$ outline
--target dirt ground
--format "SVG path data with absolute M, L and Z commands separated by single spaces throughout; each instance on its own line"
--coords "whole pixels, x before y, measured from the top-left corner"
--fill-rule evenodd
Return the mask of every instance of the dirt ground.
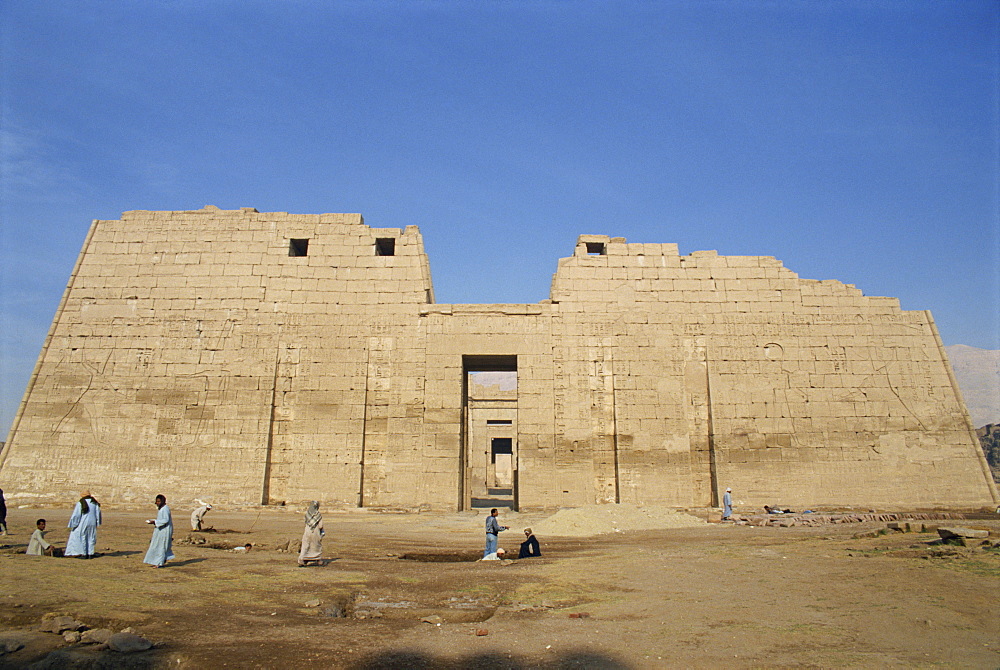
M 0 667 L 189 668 L 603 668 L 1000 667 L 1000 550 L 927 545 L 937 535 L 906 533 L 855 538 L 855 534 L 886 528 L 884 523 L 782 528 L 709 524 L 680 528 L 620 532 L 587 537 L 539 537 L 544 557 L 517 561 L 475 562 L 483 544 L 483 514 L 401 514 L 326 511 L 325 567 L 297 568 L 296 555 L 276 548 L 301 537 L 302 510 L 263 509 L 211 510 L 205 521 L 217 531 L 197 534 L 207 545 L 187 545 L 189 508 L 174 509 L 176 559 L 160 570 L 142 564 L 154 509 L 122 509 L 106 504 L 98 541 L 99 557 L 90 560 L 23 556 L 36 517 L 48 519 L 50 540 L 63 547 L 70 509 L 10 509 L 10 536 L 0 538 L 0 653 L 6 640 L 21 640 L 22 649 L 0 655 Z M 55 634 L 34 632 L 45 614 L 68 614 L 93 628 L 132 629 L 156 643 L 152 650 L 131 655 L 66 643 Z M 513 529 L 501 535 L 500 545 L 516 549 L 523 527 L 544 522 L 545 515 L 507 514 L 500 519 Z M 962 522 L 999 534 L 1000 519 Z M 224 550 L 247 542 L 256 546 L 245 556 Z

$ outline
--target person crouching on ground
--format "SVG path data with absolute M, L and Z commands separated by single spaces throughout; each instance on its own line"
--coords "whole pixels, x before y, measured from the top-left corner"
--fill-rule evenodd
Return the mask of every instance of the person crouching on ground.
M 498 533 L 508 529 L 508 527 L 500 525 L 498 521 L 498 509 L 492 508 L 489 518 L 488 516 L 485 523 L 486 537 L 486 544 L 482 560 L 497 560 L 497 549 Z
M 538 557 L 541 556 L 539 543 L 533 534 L 531 528 L 527 528 L 523 530 L 527 540 L 521 543 L 518 558 Z
M 172 551 L 172 539 L 173 527 L 170 509 L 166 504 L 166 498 L 162 494 L 155 497 L 155 503 L 158 510 L 156 519 L 147 520 L 146 523 L 154 525 L 154 529 L 148 550 L 143 562 L 157 568 L 161 567 L 169 560 L 174 558 Z
M 36 528 L 31 537 L 26 552 L 27 555 L 43 556 L 54 556 L 54 547 L 46 540 L 44 536 L 46 532 L 46 519 L 38 519 L 36 522 Z

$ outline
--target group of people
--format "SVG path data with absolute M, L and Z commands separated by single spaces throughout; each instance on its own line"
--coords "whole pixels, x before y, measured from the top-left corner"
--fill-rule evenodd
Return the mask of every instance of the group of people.
M 486 544 L 482 560 L 498 560 L 506 558 L 506 550 L 497 547 L 499 533 L 510 528 L 499 524 L 498 509 L 493 508 L 485 523 L 486 535 Z M 527 539 L 521 543 L 518 558 L 541 557 L 540 544 L 530 528 L 525 528 L 524 533 Z
M 101 504 L 87 491 L 83 491 L 74 506 L 68 525 L 70 532 L 65 549 L 61 552 L 62 556 L 89 559 L 96 555 L 97 529 L 102 523 Z M 154 526 L 153 534 L 144 562 L 154 567 L 162 567 L 168 560 L 173 559 L 172 546 L 173 527 L 170 509 L 167 505 L 165 496 L 161 495 L 155 496 L 155 504 L 158 510 L 157 517 L 145 522 Z M 36 528 L 30 539 L 25 553 L 29 555 L 46 556 L 57 556 L 57 548 L 46 539 L 47 527 L 47 519 L 41 518 L 36 520 Z M 6 535 L 6 506 L 0 489 L 0 527 Z
M 83 491 L 74 506 L 68 526 L 70 533 L 63 556 L 88 559 L 96 555 L 97 529 L 102 524 L 101 505 L 88 491 Z M 171 511 L 165 495 L 157 494 L 154 501 L 157 511 L 156 518 L 145 521 L 154 527 L 148 550 L 142 562 L 159 569 L 175 557 L 172 551 L 173 525 Z M 300 567 L 324 563 L 322 545 L 325 534 L 319 501 L 311 501 L 305 513 L 305 524 L 298 561 Z M 486 545 L 482 560 L 495 560 L 506 557 L 506 551 L 497 547 L 499 533 L 510 528 L 499 524 L 498 511 L 495 507 L 486 520 Z M 47 523 L 46 519 L 38 519 L 26 551 L 28 555 L 55 555 L 55 547 L 45 539 Z M 537 557 L 541 555 L 539 542 L 530 528 L 524 528 L 525 541 L 521 543 L 518 558 Z M 213 508 L 211 504 L 197 499 L 199 506 L 191 513 L 192 531 L 200 531 L 206 513 Z M 6 534 L 6 505 L 0 489 L 0 534 Z M 237 549 L 248 552 L 252 545 L 248 544 Z
M 36 522 L 36 528 L 31 537 L 26 552 L 29 555 L 44 555 L 53 556 L 55 553 L 55 548 L 45 539 L 46 527 L 47 523 L 45 519 L 38 519 Z M 7 529 L 6 517 L 7 511 L 6 504 L 2 489 L 0 489 L 0 536 L 5 536 L 8 534 Z
M 723 496 L 722 503 L 723 508 L 722 515 L 722 521 L 731 520 L 733 514 L 732 491 L 732 487 L 727 487 Z M 764 513 L 772 515 L 789 514 L 795 513 L 791 509 L 775 506 L 763 505 Z M 806 513 L 812 513 L 808 509 Z
M 101 504 L 87 491 L 83 491 L 74 506 L 68 525 L 70 532 L 65 549 L 60 553 L 64 556 L 88 559 L 96 555 L 97 529 L 102 523 Z M 154 527 L 148 550 L 142 562 L 159 569 L 175 557 L 172 551 L 173 527 L 171 511 L 165 496 L 159 493 L 154 500 L 157 511 L 156 518 L 145 521 Z M 311 501 L 305 515 L 305 527 L 298 561 L 299 567 L 322 563 L 322 539 L 325 534 L 318 501 Z M 57 548 L 46 539 L 47 520 L 41 518 L 36 521 L 36 528 L 31 537 L 25 553 L 29 555 L 48 556 L 57 555 Z M 213 508 L 211 504 L 198 499 L 198 507 L 191 513 L 191 526 L 193 531 L 201 531 L 205 515 Z M 0 488 L 0 535 L 7 535 L 6 514 L 6 501 Z M 236 549 L 242 552 L 249 551 L 253 544 L 248 543 Z

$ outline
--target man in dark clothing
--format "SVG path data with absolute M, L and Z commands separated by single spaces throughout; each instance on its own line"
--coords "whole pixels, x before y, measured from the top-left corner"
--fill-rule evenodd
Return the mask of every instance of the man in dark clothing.
M 531 528 L 526 528 L 524 531 L 527 539 L 520 544 L 520 550 L 518 558 L 538 557 L 541 555 L 539 543 L 533 534 Z

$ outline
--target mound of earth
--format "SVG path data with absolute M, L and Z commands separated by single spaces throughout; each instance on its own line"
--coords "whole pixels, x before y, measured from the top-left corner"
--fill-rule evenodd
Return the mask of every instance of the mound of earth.
M 705 525 L 705 520 L 666 506 L 640 506 L 625 504 L 604 504 L 575 508 L 565 508 L 537 523 L 532 530 L 541 536 L 555 536 L 578 537 L 589 536 L 626 531 L 677 528 Z

